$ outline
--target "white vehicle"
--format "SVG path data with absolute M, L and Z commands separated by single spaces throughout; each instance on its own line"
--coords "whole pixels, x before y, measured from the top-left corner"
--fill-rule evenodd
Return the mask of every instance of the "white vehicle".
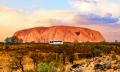
M 63 41 L 59 40 L 52 40 L 48 42 L 50 43 L 48 44 L 63 44 Z

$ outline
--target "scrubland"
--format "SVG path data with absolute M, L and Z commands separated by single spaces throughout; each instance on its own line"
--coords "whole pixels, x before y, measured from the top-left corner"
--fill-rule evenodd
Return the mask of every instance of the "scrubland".
M 7 44 L 1 43 L 0 46 L 0 72 L 113 72 L 120 72 L 119 70 L 120 68 L 120 44 L 119 42 L 111 43 L 106 42 L 96 43 L 91 43 L 87 42 L 89 43 L 65 43 L 62 45 L 54 45 L 39 43 L 25 43 Z M 77 71 L 77 67 L 75 68 L 71 67 L 74 65 L 77 65 L 75 64 L 79 64 L 79 66 L 78 71 Z M 97 64 L 100 65 L 102 66 L 97 66 Z M 109 68 L 107 66 L 108 64 Z

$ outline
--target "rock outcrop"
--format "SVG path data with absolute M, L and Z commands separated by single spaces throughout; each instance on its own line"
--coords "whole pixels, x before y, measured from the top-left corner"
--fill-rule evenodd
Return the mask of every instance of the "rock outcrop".
M 100 32 L 93 30 L 85 28 L 78 27 L 68 26 L 53 26 L 51 27 L 38 27 L 27 29 L 21 30 L 16 32 L 14 35 L 15 36 L 23 40 L 23 42 L 41 42 L 45 43 L 51 40 L 61 40 L 65 42 L 99 42 L 104 41 L 104 37 L 102 36 Z

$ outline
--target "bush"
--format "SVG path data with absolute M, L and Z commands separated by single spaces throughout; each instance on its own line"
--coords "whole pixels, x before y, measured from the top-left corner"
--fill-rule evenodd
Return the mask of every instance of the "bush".
M 102 50 L 98 48 L 94 48 L 92 51 L 92 53 L 95 57 L 96 56 L 100 55 L 101 51 Z
M 9 67 L 11 68 L 9 69 L 15 70 L 19 69 L 21 66 L 18 61 L 16 61 L 11 63 L 10 63 Z
M 113 54 L 111 58 L 113 59 L 111 60 L 116 60 L 117 58 L 115 54 Z
M 37 71 L 40 72 L 56 72 L 57 71 L 56 67 L 56 63 L 55 62 L 52 62 L 48 63 L 42 63 L 38 64 Z

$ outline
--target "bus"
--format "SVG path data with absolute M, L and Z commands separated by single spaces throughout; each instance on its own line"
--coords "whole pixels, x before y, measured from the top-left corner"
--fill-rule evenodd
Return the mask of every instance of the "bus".
M 63 41 L 59 40 L 51 40 L 50 39 L 49 44 L 63 44 Z

